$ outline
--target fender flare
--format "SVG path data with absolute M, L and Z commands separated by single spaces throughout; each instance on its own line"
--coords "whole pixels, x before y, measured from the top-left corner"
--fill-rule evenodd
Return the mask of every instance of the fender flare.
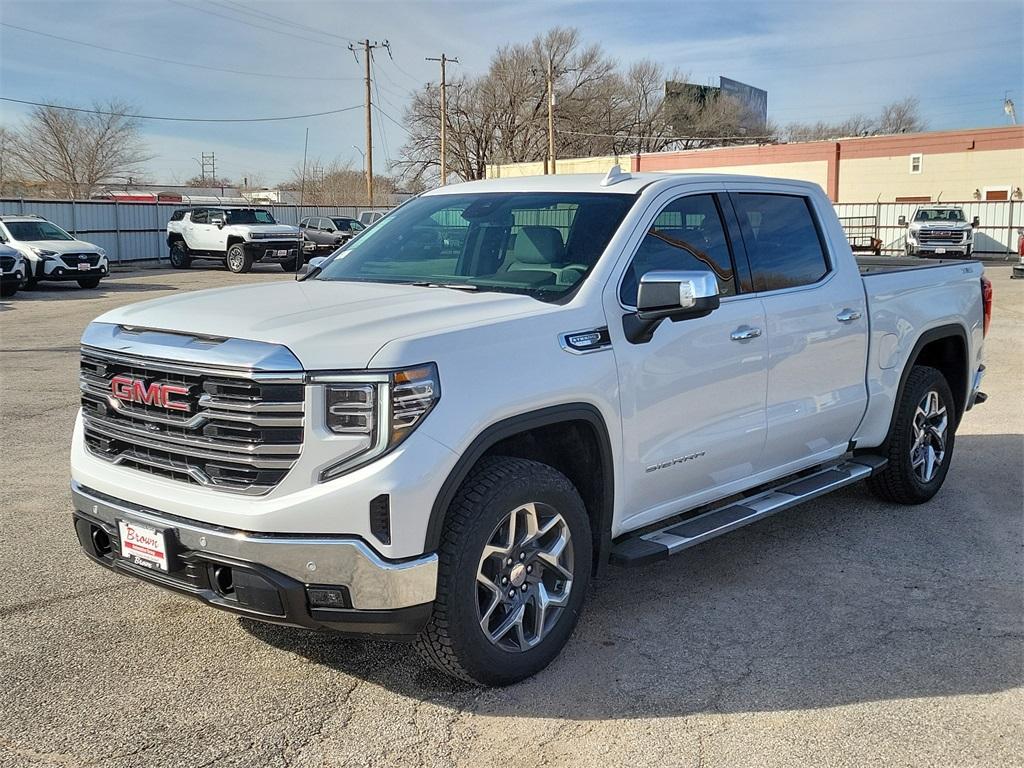
M 614 462 L 610 438 L 603 415 L 595 406 L 581 401 L 547 407 L 513 416 L 494 423 L 482 430 L 463 453 L 443 483 L 431 507 L 426 531 L 425 552 L 436 551 L 439 546 L 447 511 L 459 488 L 473 467 L 488 450 L 501 441 L 520 433 L 563 422 L 583 421 L 594 429 L 603 473 L 600 507 L 596 510 L 594 523 L 597 527 L 595 562 L 599 570 L 607 561 L 611 546 L 611 528 L 614 504 Z
M 935 341 L 947 338 L 959 338 L 964 346 L 966 362 L 965 377 L 967 389 L 971 386 L 970 365 L 970 349 L 967 331 L 962 325 L 954 323 L 931 328 L 922 333 L 913 347 L 901 374 L 886 436 L 886 443 L 896 421 L 899 405 L 902 401 L 907 380 L 921 353 L 925 346 Z M 962 418 L 966 409 L 969 391 L 965 391 L 962 395 L 964 406 L 958 409 L 957 418 L 957 425 Z

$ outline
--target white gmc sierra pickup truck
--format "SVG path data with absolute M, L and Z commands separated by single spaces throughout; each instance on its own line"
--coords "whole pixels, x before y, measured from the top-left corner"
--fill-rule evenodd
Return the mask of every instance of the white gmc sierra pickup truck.
M 315 259 L 305 279 L 184 294 L 112 310 L 87 327 L 82 338 L 81 407 L 71 447 L 74 524 L 83 550 L 99 564 L 244 616 L 282 624 L 415 640 L 424 657 L 451 674 L 485 684 L 504 685 L 538 672 L 560 652 L 577 622 L 591 577 L 607 566 L 646 564 L 864 478 L 881 498 L 900 504 L 925 503 L 939 490 L 951 463 L 956 429 L 965 412 L 981 400 L 982 347 L 991 309 L 991 287 L 976 262 L 883 259 L 857 264 L 830 203 L 818 186 L 801 182 L 723 175 L 631 175 L 614 168 L 609 174 L 493 180 L 446 186 L 407 203 L 327 259 Z

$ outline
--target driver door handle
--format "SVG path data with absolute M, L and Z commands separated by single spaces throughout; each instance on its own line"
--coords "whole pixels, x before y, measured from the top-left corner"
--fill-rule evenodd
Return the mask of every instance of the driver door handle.
M 856 321 L 862 317 L 862 312 L 848 308 L 841 311 L 836 317 L 839 322 L 846 323 Z
M 747 326 L 742 326 L 735 330 L 730 334 L 730 338 L 735 341 L 744 341 L 760 337 L 762 333 L 760 329 Z

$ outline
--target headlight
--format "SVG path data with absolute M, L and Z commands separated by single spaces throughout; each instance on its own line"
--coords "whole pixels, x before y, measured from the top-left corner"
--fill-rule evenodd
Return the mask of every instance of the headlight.
M 315 377 L 314 382 L 323 382 L 324 425 L 330 433 L 348 438 L 349 443 L 343 459 L 321 471 L 320 481 L 329 480 L 388 452 L 400 445 L 426 417 L 440 398 L 439 378 L 436 365 L 429 363 L 405 369 L 366 374 L 358 373 Z
M 101 248 L 97 248 L 97 253 L 98 253 L 100 257 L 106 257 L 106 253 L 105 249 Z
M 54 256 L 57 253 L 53 251 L 35 247 L 31 247 L 31 250 L 38 256 L 45 258 Z
M 916 231 L 908 230 L 907 234 L 907 238 L 908 242 L 914 242 L 916 239 L 917 235 Z

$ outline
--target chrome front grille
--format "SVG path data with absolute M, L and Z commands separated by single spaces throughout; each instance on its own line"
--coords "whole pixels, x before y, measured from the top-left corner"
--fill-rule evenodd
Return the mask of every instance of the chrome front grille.
M 255 495 L 267 493 L 282 480 L 296 462 L 302 449 L 304 421 L 304 385 L 299 381 L 283 382 L 270 375 L 226 370 L 222 371 L 83 348 L 79 374 L 86 447 L 93 455 L 110 462 L 160 476 L 225 491 Z M 174 398 L 160 404 L 162 387 L 173 388 Z
M 961 230 L 921 230 L 918 235 L 920 244 L 951 245 L 955 245 L 963 243 L 966 233 Z

